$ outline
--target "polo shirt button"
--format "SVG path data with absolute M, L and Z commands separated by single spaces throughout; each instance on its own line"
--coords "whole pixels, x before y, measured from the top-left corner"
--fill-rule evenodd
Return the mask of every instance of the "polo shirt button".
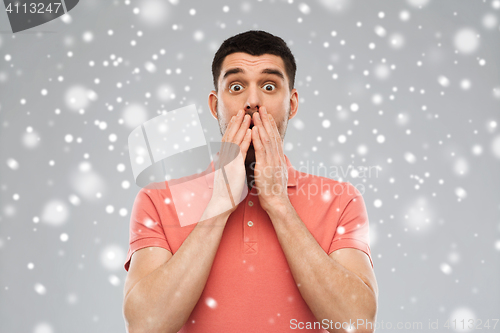
M 248 221 L 247 224 L 250 228 L 251 227 L 253 226 L 253 222 L 252 221 Z
M 248 204 L 249 206 L 253 206 L 253 202 L 251 201 L 249 201 Z

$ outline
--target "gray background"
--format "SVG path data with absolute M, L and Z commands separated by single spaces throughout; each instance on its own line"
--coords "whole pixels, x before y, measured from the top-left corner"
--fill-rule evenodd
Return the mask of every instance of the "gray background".
M 448 0 L 368 1 L 327 0 L 309 1 L 220 1 L 200 2 L 147 0 L 137 1 L 82 1 L 69 15 L 13 36 L 4 10 L 0 12 L 0 332 L 124 332 L 122 293 L 126 272 L 123 267 L 128 244 L 130 211 L 139 187 L 134 184 L 127 148 L 127 136 L 134 127 L 164 111 L 195 103 L 208 141 L 219 141 L 219 127 L 207 108 L 208 93 L 212 89 L 211 62 L 216 49 L 225 38 L 248 29 L 262 29 L 282 37 L 288 43 L 298 62 L 296 84 L 300 100 L 298 115 L 290 122 L 285 139 L 287 157 L 299 170 L 361 185 L 370 220 L 371 248 L 380 292 L 378 323 L 423 322 L 425 332 L 429 321 L 439 320 L 440 331 L 447 319 L 491 321 L 500 317 L 500 179 L 499 175 L 500 147 L 499 117 L 500 105 L 500 0 L 452 1 Z M 371 174 L 351 174 L 352 169 L 371 168 Z M 321 174 L 320 163 L 338 174 Z

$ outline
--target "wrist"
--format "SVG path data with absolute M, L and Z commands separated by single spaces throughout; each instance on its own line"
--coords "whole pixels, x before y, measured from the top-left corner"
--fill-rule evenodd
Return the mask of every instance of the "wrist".
M 281 200 L 278 202 L 276 202 L 271 205 L 270 206 L 266 211 L 268 215 L 272 218 L 270 219 L 283 217 L 289 214 L 292 209 L 294 209 L 290 201 L 288 200 Z
M 200 217 L 200 222 L 208 222 L 206 223 L 212 222 L 218 224 L 225 224 L 232 212 L 232 208 L 231 204 L 227 205 L 227 200 L 220 200 L 222 201 L 214 200 L 210 200 L 205 209 L 201 218 Z

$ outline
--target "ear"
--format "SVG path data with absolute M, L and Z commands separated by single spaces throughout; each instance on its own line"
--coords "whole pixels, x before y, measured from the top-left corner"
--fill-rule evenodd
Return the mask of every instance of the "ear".
M 298 93 L 296 89 L 292 89 L 290 97 L 290 113 L 288 118 L 289 120 L 293 118 L 297 113 L 298 109 L 298 101 L 299 101 L 298 97 Z
M 208 104 L 212 115 L 217 121 L 217 102 L 218 98 L 217 97 L 217 93 L 213 90 L 212 90 L 209 95 L 208 98 Z

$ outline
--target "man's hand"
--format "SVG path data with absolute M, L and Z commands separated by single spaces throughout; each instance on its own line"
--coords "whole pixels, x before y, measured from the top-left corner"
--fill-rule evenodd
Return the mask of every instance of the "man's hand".
M 249 146 L 251 142 L 250 117 L 240 110 L 238 114 L 232 117 L 230 122 L 227 127 L 222 139 L 222 143 L 218 161 L 215 164 L 216 169 L 214 179 L 213 191 L 211 203 L 230 214 L 237 208 L 246 185 L 246 173 L 244 163 Z
M 267 212 L 273 209 L 284 207 L 291 204 L 288 195 L 287 187 L 288 179 L 288 173 L 287 166 L 283 151 L 283 143 L 276 124 L 272 116 L 268 114 L 265 107 L 260 107 L 259 112 L 255 112 L 253 116 L 255 126 L 252 129 L 252 141 L 255 151 L 256 161 L 254 173 L 254 180 L 258 191 L 259 199 L 262 208 Z

